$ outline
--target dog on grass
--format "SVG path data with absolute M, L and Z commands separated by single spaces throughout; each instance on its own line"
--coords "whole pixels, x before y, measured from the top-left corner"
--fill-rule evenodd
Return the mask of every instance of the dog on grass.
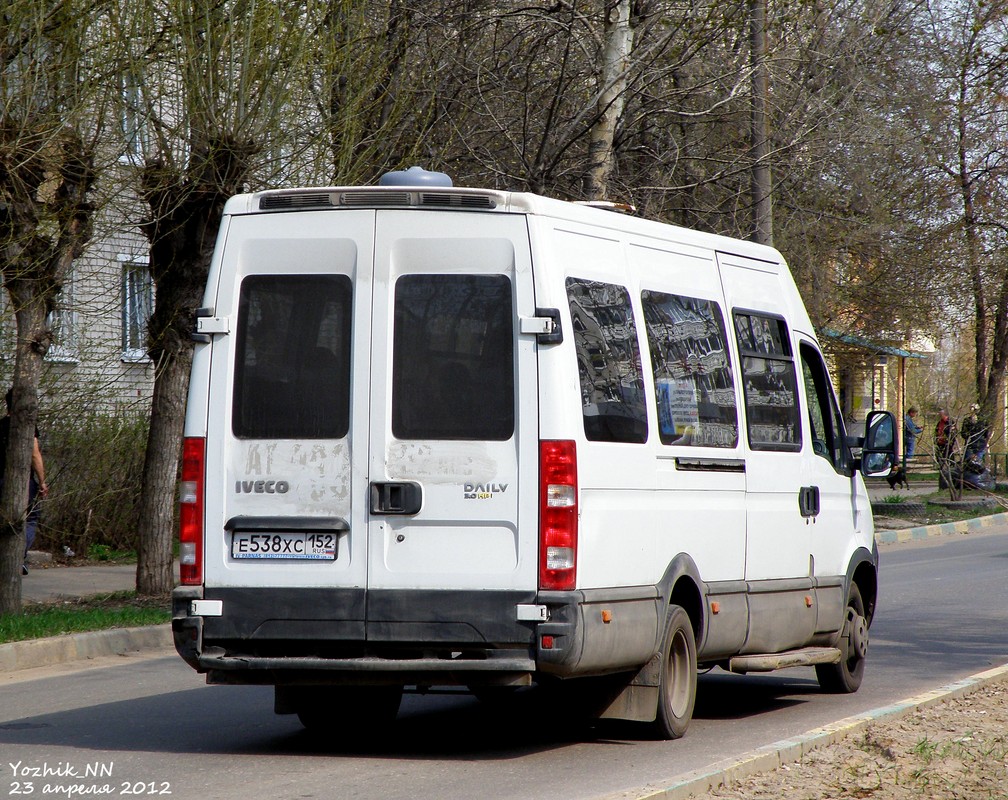
M 895 465 L 889 474 L 886 479 L 891 489 L 895 489 L 898 484 L 904 488 L 908 488 L 908 484 L 906 479 L 906 475 L 901 465 Z

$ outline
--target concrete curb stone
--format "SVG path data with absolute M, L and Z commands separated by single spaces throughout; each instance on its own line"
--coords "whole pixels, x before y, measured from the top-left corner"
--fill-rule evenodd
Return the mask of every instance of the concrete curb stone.
M 64 635 L 41 639 L 27 640 L 0 644 L 0 672 L 9 672 L 95 658 L 169 647 L 173 644 L 170 624 L 143 627 L 112 629 Z
M 888 544 L 922 540 L 937 536 L 957 534 L 965 534 L 976 530 L 1008 524 L 1008 513 L 1001 513 L 982 517 L 927 526 L 920 526 L 898 530 L 876 530 L 876 541 L 881 544 Z

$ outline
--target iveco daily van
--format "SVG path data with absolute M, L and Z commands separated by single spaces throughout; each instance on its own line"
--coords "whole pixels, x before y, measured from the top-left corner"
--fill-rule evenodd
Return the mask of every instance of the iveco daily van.
M 198 324 L 185 431 L 181 501 L 181 585 L 174 593 L 173 628 L 177 651 L 211 683 L 275 685 L 275 708 L 316 729 L 395 717 L 403 691 L 451 685 L 482 693 L 535 684 L 575 686 L 598 715 L 648 722 L 659 737 L 681 737 L 692 717 L 699 666 L 746 672 L 812 664 L 824 691 L 854 692 L 861 683 L 876 600 L 878 556 L 863 475 L 887 472 L 893 461 L 893 416 L 870 414 L 864 439 L 848 440 L 813 327 L 782 256 L 770 248 L 531 194 L 455 188 L 416 168 L 375 187 L 274 190 L 234 197 L 227 203 Z

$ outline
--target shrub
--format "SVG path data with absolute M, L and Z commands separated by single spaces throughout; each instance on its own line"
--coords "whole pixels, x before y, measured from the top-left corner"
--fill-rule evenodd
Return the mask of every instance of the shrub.
M 42 445 L 50 494 L 43 506 L 35 548 L 60 553 L 63 547 L 69 547 L 78 554 L 132 550 L 137 548 L 137 506 L 140 493 L 148 420 L 145 415 L 130 411 L 116 413 L 93 411 L 72 418 L 68 416 L 46 422 L 48 427 L 42 431 Z

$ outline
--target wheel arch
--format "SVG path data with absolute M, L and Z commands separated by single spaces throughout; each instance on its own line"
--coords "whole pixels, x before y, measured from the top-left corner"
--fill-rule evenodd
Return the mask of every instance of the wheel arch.
M 865 616 L 870 624 L 875 612 L 878 593 L 878 551 L 875 546 L 870 553 L 866 548 L 860 548 L 853 554 L 847 574 L 846 588 L 852 583 L 858 586 L 865 608 Z M 845 588 L 845 594 L 849 591 Z
M 689 617 L 698 649 L 705 629 L 704 620 L 705 605 L 703 599 L 704 593 L 699 571 L 693 559 L 687 553 L 680 553 L 672 559 L 658 585 L 659 595 L 663 599 L 666 611 L 670 605 L 677 605 L 683 608 Z M 664 630 L 663 620 L 658 629 Z

